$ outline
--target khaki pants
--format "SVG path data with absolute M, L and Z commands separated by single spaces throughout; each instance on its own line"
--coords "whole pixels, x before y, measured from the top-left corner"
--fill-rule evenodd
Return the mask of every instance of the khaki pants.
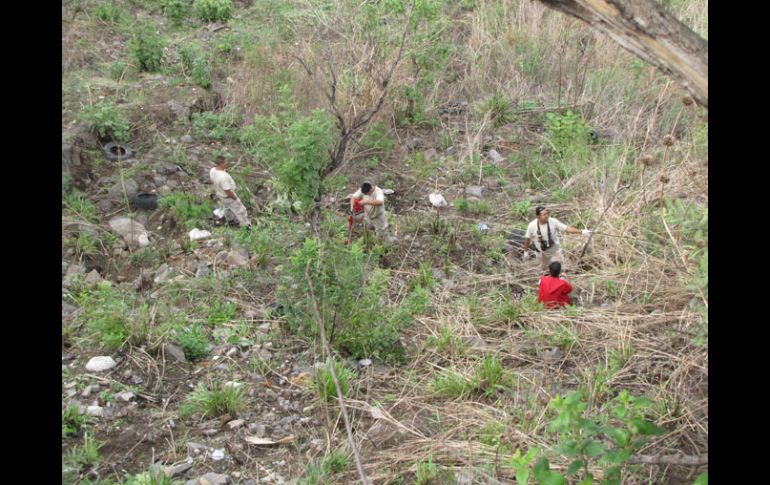
M 223 206 L 225 217 L 227 221 L 237 220 L 241 226 L 250 226 L 251 224 L 247 214 L 247 210 L 239 198 L 234 200 L 228 197 L 220 198 L 220 201 Z
M 536 260 L 540 265 L 542 270 L 546 272 L 549 270 L 549 266 L 551 262 L 557 261 L 563 264 L 564 259 L 560 249 L 560 245 L 556 244 L 544 252 L 536 252 Z
M 368 229 L 373 229 L 379 234 L 383 234 L 387 231 L 388 227 L 388 223 L 386 215 L 383 211 L 379 216 L 375 218 L 371 218 L 366 214 L 364 218 L 365 226 Z

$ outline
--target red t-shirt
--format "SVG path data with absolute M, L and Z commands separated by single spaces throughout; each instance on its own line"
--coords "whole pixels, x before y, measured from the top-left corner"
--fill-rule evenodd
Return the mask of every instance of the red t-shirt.
M 550 276 L 543 276 L 541 280 L 539 287 L 538 301 L 543 302 L 546 308 L 556 308 L 565 306 L 571 304 L 569 294 L 573 288 L 566 280 Z

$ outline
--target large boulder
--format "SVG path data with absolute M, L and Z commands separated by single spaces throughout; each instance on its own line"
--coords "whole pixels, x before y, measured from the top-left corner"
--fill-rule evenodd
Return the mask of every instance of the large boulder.
M 142 224 L 125 217 L 115 217 L 109 221 L 110 229 L 121 237 L 126 243 L 130 249 L 135 249 L 149 245 L 149 236 L 147 231 Z

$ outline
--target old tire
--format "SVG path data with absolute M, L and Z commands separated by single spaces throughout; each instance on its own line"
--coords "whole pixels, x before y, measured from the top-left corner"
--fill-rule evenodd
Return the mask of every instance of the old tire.
M 135 195 L 132 199 L 132 206 L 138 209 L 149 210 L 153 210 L 157 209 L 158 205 L 158 196 L 154 193 L 140 192 Z
M 110 161 L 116 161 L 129 159 L 133 157 L 134 153 L 132 149 L 127 145 L 111 142 L 104 145 L 103 150 L 106 158 Z

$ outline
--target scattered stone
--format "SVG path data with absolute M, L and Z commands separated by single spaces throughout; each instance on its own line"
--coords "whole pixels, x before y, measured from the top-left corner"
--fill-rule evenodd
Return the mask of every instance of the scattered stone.
M 215 461 L 219 461 L 224 459 L 225 458 L 225 454 L 224 449 L 216 449 L 211 453 L 211 458 Z
M 482 222 L 477 225 L 477 227 L 478 231 L 483 233 L 489 231 L 489 226 L 485 223 Z
M 92 406 L 88 406 L 86 410 L 86 414 L 90 416 L 101 417 L 105 416 L 104 415 L 104 410 L 102 407 L 93 405 Z
M 172 478 L 183 474 L 192 468 L 193 464 L 192 459 L 188 459 L 188 461 L 174 466 L 170 466 L 164 467 L 164 472 L 167 477 Z
M 81 274 L 85 274 L 86 270 L 85 266 L 78 264 L 73 264 L 68 267 L 65 277 L 67 276 Z
M 383 194 L 387 196 L 392 195 L 396 192 L 392 189 L 383 189 Z
M 116 199 L 118 200 L 124 198 L 124 188 L 125 190 L 125 197 L 130 199 L 138 193 L 139 189 L 137 182 L 132 179 L 125 179 L 122 183 L 119 179 L 108 191 L 108 196 L 114 200 Z
M 202 239 L 205 239 L 211 236 L 211 232 L 194 228 L 188 234 L 190 241 L 194 241 Z
M 153 280 L 154 284 L 161 284 L 166 282 L 171 276 L 173 271 L 167 263 L 163 263 L 156 271 Z
M 115 395 L 116 399 L 121 401 L 128 402 L 135 398 L 135 394 L 132 392 L 128 391 L 124 391 L 117 394 Z
M 564 355 L 563 351 L 558 347 L 554 347 L 550 349 L 541 352 L 540 357 L 544 360 L 549 361 L 553 361 L 562 359 Z
M 219 431 L 218 429 L 210 428 L 212 429 L 207 429 L 203 431 L 203 434 L 210 437 L 216 435 Z
M 139 385 L 143 383 L 143 378 L 140 376 L 136 374 L 132 374 L 130 379 L 133 384 L 135 385 Z
M 232 387 L 233 389 L 237 389 L 243 386 L 244 384 L 245 383 L 231 381 L 227 381 L 224 385 L 224 387 L 228 388 Z
M 466 196 L 481 198 L 483 197 L 484 186 L 468 186 L 465 188 L 465 192 Z
M 210 269 L 208 267 L 205 263 L 200 263 L 196 271 L 195 277 L 198 278 L 204 277 L 210 273 Z
M 170 343 L 163 344 L 163 353 L 171 357 L 178 362 L 186 362 L 186 360 L 184 352 L 181 348 L 174 344 Z
M 360 367 L 367 367 L 371 365 L 372 363 L 371 359 L 363 359 L 357 362 Z
M 206 451 L 208 449 L 205 445 L 193 442 L 188 442 L 186 446 L 187 446 L 188 454 L 194 454 L 196 455 Z
M 434 279 L 441 281 L 447 280 L 447 276 L 444 270 L 440 268 L 433 268 L 432 271 L 432 275 Z
M 230 479 L 228 475 L 219 474 L 211 472 L 209 472 L 195 480 L 190 480 L 185 483 L 185 485 L 228 485 L 231 483 Z
M 90 286 L 94 286 L 98 284 L 102 279 L 99 273 L 96 269 L 94 269 L 86 276 L 84 281 L 86 284 Z
M 72 315 L 77 309 L 77 307 L 66 302 L 62 301 L 62 317 L 64 317 Z
M 505 158 L 498 152 L 494 149 L 490 149 L 488 153 L 489 158 L 492 163 L 497 164 L 505 162 Z
M 86 370 L 93 372 L 100 372 L 108 370 L 116 366 L 117 364 L 112 357 L 108 356 L 97 356 L 90 359 L 86 366 Z
M 147 232 L 143 225 L 125 217 L 115 217 L 109 221 L 110 228 L 116 233 L 121 236 L 128 246 L 133 249 L 149 245 L 149 237 Z
M 266 426 L 262 424 L 253 423 L 248 425 L 248 430 L 251 435 L 261 438 L 265 436 L 266 432 Z
M 91 393 L 99 390 L 99 386 L 97 385 L 89 385 L 82 391 L 81 396 L 84 397 L 88 397 L 92 394 Z
M 228 422 L 227 425 L 230 430 L 233 430 L 238 428 L 242 426 L 245 422 L 246 421 L 242 419 L 239 419 Z

